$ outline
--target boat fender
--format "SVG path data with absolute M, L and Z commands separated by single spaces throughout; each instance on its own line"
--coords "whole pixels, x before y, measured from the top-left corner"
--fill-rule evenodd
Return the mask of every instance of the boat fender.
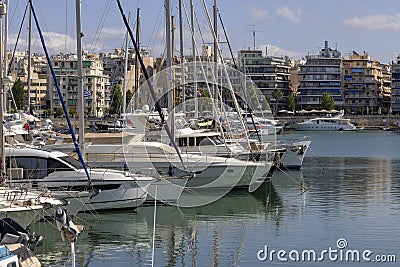
M 67 240 L 72 243 L 76 241 L 77 236 L 80 235 L 83 230 L 84 229 L 82 225 L 75 225 L 72 221 L 68 215 L 66 210 L 64 208 L 58 207 L 55 213 L 55 219 L 57 227 L 61 234 L 61 237 L 63 241 Z
M 168 175 L 173 176 L 174 174 L 174 167 L 171 163 L 169 166 Z

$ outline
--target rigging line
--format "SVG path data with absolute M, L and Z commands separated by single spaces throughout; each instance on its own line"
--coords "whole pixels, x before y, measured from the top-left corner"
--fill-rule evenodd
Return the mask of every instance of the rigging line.
M 103 28 L 106 21 L 106 19 L 109 13 L 110 7 L 111 9 L 112 0 L 109 0 L 109 1 L 105 9 L 104 10 L 97 28 L 92 40 L 92 42 L 90 46 L 89 51 L 93 51 L 95 46 L 96 46 L 101 34 L 101 32 Z
M 17 1 L 19 2 L 17 2 L 15 7 L 12 13 L 12 14 L 11 18 L 9 22 L 9 26 L 12 24 L 13 20 L 14 17 L 20 3 L 20 0 Z
M 187 20 L 190 31 L 195 44 L 195 51 L 192 52 L 195 54 L 200 55 L 200 53 L 198 50 L 198 46 L 196 40 L 193 38 L 194 34 L 194 30 L 190 22 L 188 13 L 184 2 L 182 2 L 184 11 L 185 11 L 186 20 Z M 203 74 L 204 79 L 207 80 L 206 73 L 205 69 L 204 68 L 203 61 L 200 60 L 200 67 Z M 211 90 L 208 83 L 206 81 L 207 91 L 211 97 L 212 95 Z M 212 104 L 215 114 L 217 114 L 217 108 L 214 103 L 213 101 Z M 213 75 L 214 81 L 215 82 L 216 82 L 215 75 Z M 223 137 L 225 138 L 223 131 L 222 133 Z M 200 35 L 202 38 L 202 34 L 200 31 Z M 210 63 L 209 59 L 206 63 Z M 195 61 L 195 57 L 193 60 Z M 195 11 L 194 14 L 196 14 Z
M 197 16 L 197 14 L 198 13 L 194 12 L 195 18 L 199 31 L 201 39 L 202 39 L 202 43 L 205 44 L 205 39 L 204 41 L 202 30 L 200 26 L 199 20 Z
M 129 26 L 128 22 L 124 13 L 121 5 L 120 0 L 116 0 L 125 25 L 126 26 L 130 36 L 136 52 L 144 75 L 150 90 L 152 96 L 154 101 L 155 101 L 155 105 L 161 119 L 161 123 L 163 124 L 165 129 L 172 144 L 175 149 L 184 168 L 187 169 L 186 165 L 185 165 L 180 152 L 176 144 L 169 127 L 166 122 L 164 115 L 162 111 L 161 106 L 155 94 L 155 92 L 153 86 L 153 82 L 151 81 L 141 56 L 136 42 L 133 36 L 132 30 Z
M 223 31 L 225 36 L 231 56 L 232 60 L 233 60 L 234 68 L 237 69 L 236 61 L 235 60 L 232 49 L 230 43 L 228 39 L 228 36 L 225 29 L 222 19 L 221 15 L 219 11 L 219 9 L 217 12 L 220 20 Z
M 193 29 L 191 25 L 186 7 L 186 6 L 183 0 L 182 5 L 183 3 L 183 8 L 185 12 L 186 19 L 192 36 L 193 38 L 194 33 Z M 204 66 L 202 61 L 200 61 L 200 67 L 204 77 L 207 81 L 206 72 L 204 69 Z M 195 45 L 195 49 L 194 54 L 200 54 L 198 50 L 198 46 L 196 41 L 194 38 Z M 223 127 L 220 127 L 220 131 L 223 139 L 226 140 L 226 136 L 222 128 Z M 217 108 L 213 100 L 212 105 L 215 114 L 218 114 Z M 211 97 L 212 95 L 211 90 L 208 83 L 206 81 L 207 90 Z M 228 121 L 228 130 L 232 135 L 232 130 L 229 119 Z M 221 97 L 218 90 L 217 94 L 216 98 L 221 99 Z M 225 148 L 229 149 L 226 142 L 224 142 Z M 213 77 L 215 83 L 216 81 L 215 73 Z M 211 64 L 210 63 L 210 59 L 209 57 L 207 63 Z M 224 114 L 226 118 L 225 108 L 223 114 L 224 112 Z M 196 13 L 194 11 L 194 13 L 196 17 Z M 200 33 L 200 34 L 202 38 L 202 33 Z M 197 19 L 196 22 L 198 23 Z
M 228 89 L 231 90 L 232 99 L 233 99 L 235 107 L 239 116 L 239 119 L 242 127 L 246 133 L 245 137 L 248 145 L 250 149 L 250 151 L 252 150 L 249 139 L 245 124 L 244 125 L 243 117 L 241 111 L 241 109 L 237 101 L 231 82 L 229 78 L 229 75 L 227 71 L 226 65 L 222 64 L 223 68 L 228 84 Z M 208 23 L 212 33 L 214 40 L 217 38 L 215 34 L 215 31 L 211 22 L 210 16 L 205 2 L 206 1 L 202 0 L 202 2 L 203 8 L 207 18 Z M 224 62 L 222 55 L 222 52 L 219 46 L 218 41 L 217 43 L 217 52 L 219 55 L 220 59 L 222 63 Z
M 106 6 L 100 19 L 100 21 L 95 32 L 93 36 L 92 41 L 90 45 L 89 51 L 92 51 L 92 49 L 95 44 L 94 45 L 97 35 L 101 33 L 99 33 L 101 29 L 99 29 L 103 26 L 101 26 L 103 22 L 103 20 L 106 15 L 105 15 L 107 11 L 109 5 L 110 7 L 111 3 L 111 0 L 110 0 Z M 96 42 L 97 44 L 97 41 Z
M 20 36 L 21 32 L 23 26 L 27 11 L 28 5 L 28 3 L 27 2 L 22 20 L 18 33 L 15 45 L 13 50 L 12 57 L 9 63 L 7 71 L 7 76 L 9 76 L 11 71 L 11 67 L 14 60 L 16 50 Z
M 89 172 L 83 158 L 83 156 L 81 152 L 79 144 L 76 138 L 74 129 L 71 122 L 63 96 L 59 86 L 55 72 L 53 68 L 51 60 L 47 50 L 42 32 L 40 28 L 38 20 L 32 2 L 32 0 L 29 0 L 30 6 L 31 6 L 32 12 L 35 22 L 40 38 L 46 57 L 53 79 L 56 88 L 61 102 L 64 113 L 68 123 L 69 128 L 75 147 L 77 153 L 80 161 L 84 169 L 90 185 L 92 184 L 91 181 Z
M 152 243 L 152 254 L 151 261 L 152 267 L 154 266 L 154 262 L 155 246 L 155 238 L 156 222 L 156 218 L 157 212 L 156 214 L 157 202 L 157 184 L 155 188 L 154 204 L 153 221 L 153 226 Z
M 157 25 L 159 26 L 157 30 L 158 33 L 160 26 L 159 20 L 160 20 L 161 13 L 163 9 L 163 8 L 161 5 L 160 11 L 158 13 L 157 20 L 156 18 L 155 23 L 154 25 L 151 33 L 149 39 L 148 43 L 150 47 L 151 41 L 155 32 L 156 27 Z
M 157 54 L 160 53 L 160 54 L 164 55 L 165 51 L 165 43 L 160 44 L 162 43 L 160 42 L 165 42 L 164 38 L 162 41 L 158 42 L 157 37 L 157 33 L 161 32 L 160 31 L 161 26 L 161 22 L 159 22 L 164 16 L 161 18 L 162 13 L 163 15 L 163 6 L 161 6 L 156 22 L 154 25 L 152 32 L 149 38 L 148 45 L 149 47 L 153 47 L 153 54 Z M 160 43 L 156 50 L 156 46 L 156 42 Z M 153 36 L 156 32 L 156 35 L 153 40 Z M 162 50 L 164 51 L 161 54 L 160 52 Z M 156 26 L 158 25 L 158 27 L 156 30 Z

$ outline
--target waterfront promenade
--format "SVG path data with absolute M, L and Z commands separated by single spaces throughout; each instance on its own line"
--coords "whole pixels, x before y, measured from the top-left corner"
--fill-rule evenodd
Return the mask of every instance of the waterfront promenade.
M 400 115 L 347 115 L 347 114 L 343 117 L 350 119 L 352 123 L 359 127 L 364 127 L 365 129 L 369 129 L 374 130 L 372 129 L 380 130 L 384 128 L 394 129 L 398 127 L 398 123 L 400 120 Z M 309 119 L 325 115 L 312 115 L 306 114 L 308 115 L 283 116 L 279 116 L 275 118 L 279 120 L 279 122 L 286 125 L 292 123 L 301 122 L 307 119 Z

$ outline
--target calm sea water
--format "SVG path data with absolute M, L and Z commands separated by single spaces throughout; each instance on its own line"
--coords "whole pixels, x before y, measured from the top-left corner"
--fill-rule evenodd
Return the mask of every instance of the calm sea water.
M 288 138 L 305 134 L 310 136 L 312 144 L 301 171 L 275 172 L 271 182 L 263 185 L 257 192 L 252 194 L 242 191 L 234 191 L 218 201 L 204 207 L 185 209 L 163 206 L 156 207 L 154 266 L 378 266 L 398 266 L 400 259 L 400 134 L 392 132 L 359 132 L 305 133 L 285 134 L 280 138 Z M 149 206 L 133 211 L 110 212 L 97 214 L 82 214 L 77 222 L 86 225 L 86 232 L 79 237 L 76 247 L 77 266 L 151 266 L 152 252 L 154 206 Z M 68 243 L 62 242 L 59 234 L 51 223 L 38 222 L 33 229 L 45 237 L 45 245 L 37 250 L 37 254 L 44 266 L 69 266 L 70 248 Z M 287 259 L 287 263 L 278 259 L 277 253 L 270 254 L 271 250 L 282 250 L 281 259 Z M 376 256 L 391 262 L 396 257 L 397 262 L 376 263 Z M 311 250 L 316 253 L 316 262 L 308 261 L 308 254 L 313 260 Z M 351 257 L 351 253 L 359 253 L 361 261 Z M 194 243 L 189 241 L 195 235 Z M 266 246 L 268 257 L 264 253 Z M 187 246 L 192 243 L 192 250 Z

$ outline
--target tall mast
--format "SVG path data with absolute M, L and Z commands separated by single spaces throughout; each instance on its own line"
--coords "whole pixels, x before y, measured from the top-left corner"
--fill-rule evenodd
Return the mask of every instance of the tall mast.
M 218 55 L 218 48 L 217 31 L 217 9 L 216 0 L 214 0 L 213 12 L 214 26 L 214 62 L 217 63 Z
M 167 64 L 167 79 L 166 84 L 168 92 L 168 111 L 169 113 L 167 123 L 171 131 L 172 139 L 174 139 L 175 130 L 174 123 L 174 116 L 174 89 L 172 85 L 172 60 L 171 37 L 171 25 L 170 4 L 170 0 L 164 0 L 165 4 L 165 8 L 166 30 L 166 42 Z
M 139 101 L 139 87 L 140 65 L 138 61 L 138 53 L 135 53 L 135 80 L 134 107 L 135 110 L 138 109 Z M 137 22 L 136 37 L 138 49 L 140 52 L 140 8 L 138 8 L 137 11 Z
M 216 0 L 214 0 L 213 12 L 214 26 L 214 53 L 214 74 L 215 78 L 214 89 L 214 98 L 216 110 L 217 114 L 215 114 L 215 120 L 218 121 L 218 70 L 217 66 L 218 56 L 218 51 L 217 22 L 217 7 Z M 215 123 L 215 128 L 216 130 L 218 126 L 217 123 Z
M 180 45 L 181 71 L 181 75 L 182 103 L 182 108 L 185 113 L 185 77 L 184 58 L 184 42 L 183 37 L 184 39 L 183 32 L 183 27 L 182 8 L 182 1 L 184 0 L 179 0 L 179 16 L 180 36 Z
M 28 71 L 27 83 L 28 97 L 28 108 L 30 111 L 31 103 L 31 60 L 32 62 L 31 55 L 31 49 L 32 31 L 32 10 L 30 6 L 29 8 L 29 19 L 28 23 L 29 27 L 28 32 Z
M 2 51 L 3 47 L 2 41 L 3 43 L 3 24 L 2 26 L 3 15 L 5 15 L 6 11 L 6 7 L 3 2 L 3 1 L 0 0 L 0 75 L 1 73 L 0 81 L 0 136 L 0 142 L 1 140 L 0 148 L 1 146 L 0 157 L 1 161 L 0 162 L 0 171 L 1 181 L 4 185 L 6 177 L 5 170 L 5 147 L 4 128 L 4 124 L 2 123 L 4 120 L 4 107 L 3 109 L 4 101 L 4 92 L 5 91 L 1 90 L 3 87 L 3 66 L 1 63 L 3 59 L 3 55 Z
M 128 59 L 128 54 L 129 54 L 128 50 L 129 36 L 128 29 L 126 33 L 125 48 L 124 68 L 123 88 L 122 94 L 123 92 L 122 101 L 122 107 L 121 114 L 123 121 L 123 125 L 125 128 L 125 124 L 126 118 L 125 120 L 126 106 L 126 97 L 127 83 L 127 79 Z M 130 13 L 128 13 L 128 25 L 130 21 Z
M 197 127 L 198 111 L 198 101 L 197 96 L 198 98 L 197 91 L 197 79 L 196 52 L 195 32 L 194 21 L 194 9 L 193 0 L 190 0 L 191 21 L 192 35 L 192 47 L 193 67 L 193 81 L 194 87 L 195 107 L 195 122 Z
M 8 65 L 7 60 L 7 51 L 8 31 L 8 0 L 6 0 L 4 1 L 5 9 L 4 29 L 4 66 L 3 73 L 4 73 L 3 77 L 6 78 L 7 78 L 7 69 Z M 4 112 L 6 112 L 7 102 L 7 82 L 5 81 L 3 81 L 4 90 L 4 104 L 3 108 Z
M 85 126 L 84 109 L 83 85 L 82 68 L 82 47 L 81 40 L 82 36 L 81 25 L 81 0 L 76 0 L 76 26 L 77 48 L 77 68 L 78 90 L 78 105 L 79 127 L 79 145 L 83 158 L 85 158 L 84 135 Z

